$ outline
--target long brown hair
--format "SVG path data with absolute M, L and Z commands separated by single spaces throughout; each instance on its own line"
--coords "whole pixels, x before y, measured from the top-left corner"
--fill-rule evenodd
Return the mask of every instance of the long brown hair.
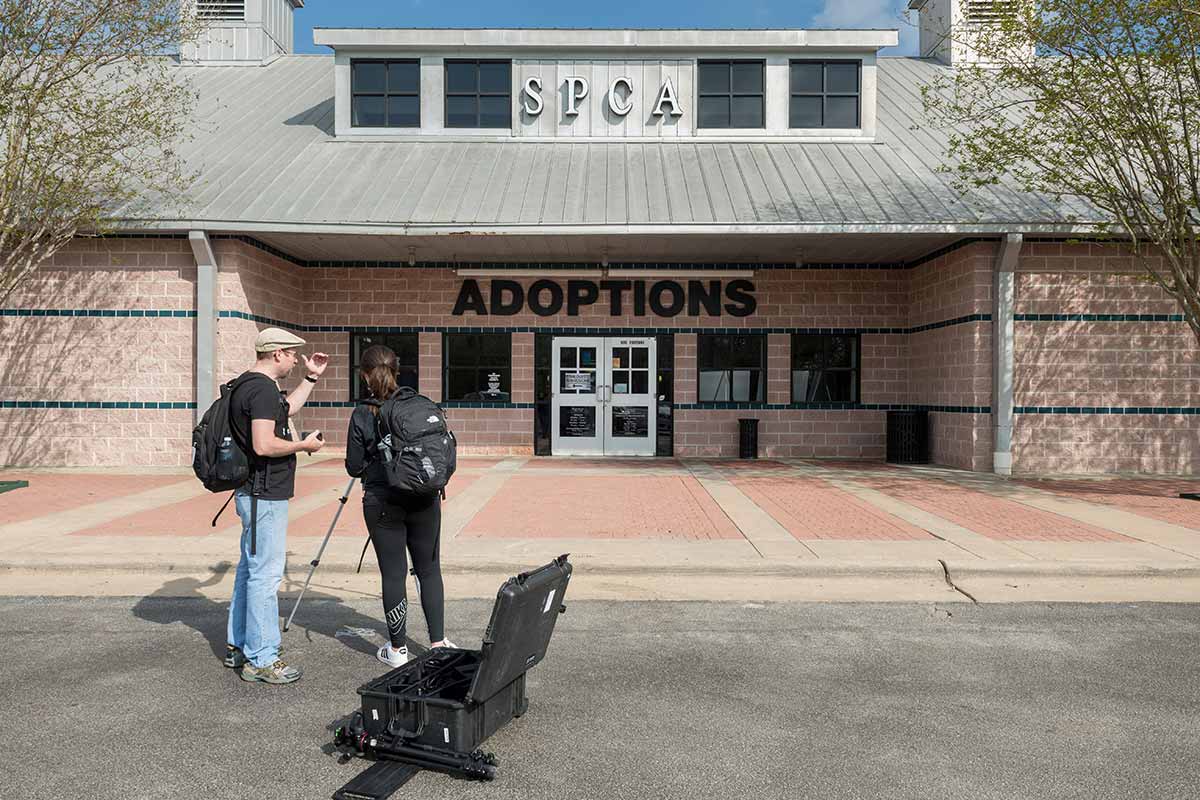
M 381 401 L 385 400 L 398 388 L 397 377 L 398 364 L 396 354 L 388 347 L 381 345 L 373 345 L 363 352 L 361 358 L 361 371 L 373 399 Z M 377 416 L 379 407 L 373 406 L 372 410 Z

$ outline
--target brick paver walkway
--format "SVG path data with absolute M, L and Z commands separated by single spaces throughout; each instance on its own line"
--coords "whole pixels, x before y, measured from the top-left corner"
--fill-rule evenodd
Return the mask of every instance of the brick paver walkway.
M 911 477 L 871 477 L 858 478 L 857 483 L 877 490 L 990 538 L 1000 540 L 1023 541 L 1076 542 L 1132 541 L 1128 537 L 1067 518 L 1057 514 L 1032 508 L 1021 503 L 963 487 L 943 480 Z
M 526 474 L 515 477 L 493 498 L 464 530 L 463 536 L 518 538 L 596 538 L 741 539 L 741 533 L 694 477 L 684 474 L 668 476 L 652 475 L 609 476 L 605 474 L 580 476 Z
M 930 534 L 878 509 L 822 480 L 807 478 L 748 477 L 733 479 L 733 484 L 774 518 L 799 540 L 833 539 L 848 540 L 930 540 Z
M 1106 553 L 1130 553 L 1137 558 L 1200 558 L 1200 503 L 1177 499 L 1178 492 L 1197 488 L 1198 480 L 1011 480 L 950 470 L 904 468 L 880 463 L 803 460 L 713 461 L 471 457 L 461 459 L 443 510 L 447 540 L 460 539 L 456 552 L 471 551 L 480 559 L 518 547 L 552 547 L 551 539 L 613 541 L 612 548 L 636 566 L 660 544 L 685 564 L 698 551 L 717 562 L 726 557 L 873 558 L 970 550 L 973 541 L 1046 543 L 1006 553 L 1027 558 L 1107 558 Z M 31 486 L 0 495 L 0 552 L 53 552 L 59 541 L 63 551 L 137 556 L 140 547 L 160 553 L 178 550 L 197 557 L 228 558 L 238 521 L 228 510 L 214 530 L 208 523 L 226 496 L 209 494 L 186 472 L 132 474 L 5 469 L 0 480 L 28 480 Z M 288 532 L 300 540 L 325 535 L 348 480 L 339 453 L 301 462 Z M 357 486 L 334 531 L 347 547 L 365 534 Z M 978 545 L 982 558 L 1007 558 L 1005 552 Z M 1111 507 L 1130 512 L 1112 520 Z
M 1084 480 L 1023 480 L 1017 481 L 1022 485 L 1091 503 L 1109 506 L 1180 526 L 1194 528 L 1200 526 L 1200 501 L 1179 498 L 1179 493 L 1200 492 L 1200 480 L 1128 479 Z

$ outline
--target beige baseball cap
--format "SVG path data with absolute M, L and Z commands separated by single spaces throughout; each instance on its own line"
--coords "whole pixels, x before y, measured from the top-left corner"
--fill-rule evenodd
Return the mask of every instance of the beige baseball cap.
M 306 344 L 305 340 L 285 330 L 273 327 L 262 330 L 258 335 L 255 341 L 255 348 L 257 353 L 265 353 L 277 350 L 300 347 Z

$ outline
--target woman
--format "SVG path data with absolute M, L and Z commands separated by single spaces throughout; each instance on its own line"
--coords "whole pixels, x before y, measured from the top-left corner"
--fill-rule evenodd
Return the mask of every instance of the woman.
M 382 404 L 397 388 L 397 357 L 391 349 L 377 344 L 362 353 L 361 373 L 369 389 L 370 398 L 357 406 L 351 417 L 347 441 L 346 469 L 350 476 L 363 478 L 363 513 L 381 572 L 384 610 L 390 641 L 377 650 L 377 658 L 393 668 L 408 661 L 407 636 L 406 553 L 411 554 L 423 611 L 427 622 L 432 647 L 457 647 L 444 637 L 444 592 L 439 560 L 441 510 L 439 497 L 423 498 L 397 492 L 389 488 L 381 459 L 378 415 Z

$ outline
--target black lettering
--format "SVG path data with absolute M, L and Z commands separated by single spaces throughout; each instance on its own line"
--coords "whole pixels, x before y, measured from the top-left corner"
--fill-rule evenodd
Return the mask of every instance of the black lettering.
M 468 279 L 463 281 L 459 294 L 452 312 L 453 315 L 462 316 L 468 309 L 479 315 L 487 315 L 488 311 L 477 281 L 473 279 Z
M 578 316 L 581 307 L 594 304 L 598 298 L 599 292 L 597 285 L 593 281 L 577 280 L 569 280 L 567 287 L 567 312 L 569 316 Z
M 678 282 L 669 280 L 655 283 L 651 288 L 649 300 L 651 309 L 655 315 L 665 317 L 673 317 L 679 314 L 684 308 L 686 301 L 684 289 Z M 663 297 L 669 291 L 672 295 L 670 305 L 664 305 Z
M 563 290 L 557 283 L 550 280 L 543 279 L 533 282 L 528 291 L 528 305 L 538 316 L 553 316 L 561 311 L 563 304 Z M 542 303 L 541 294 L 547 290 L 550 294 L 550 301 L 547 305 Z
M 524 288 L 516 281 L 500 279 L 502 280 L 492 280 L 490 286 L 490 296 L 491 312 L 495 315 L 512 316 L 517 314 L 522 310 L 525 299 Z M 511 299 L 505 300 L 506 291 Z
M 601 290 L 610 292 L 610 314 L 613 316 L 621 316 L 623 312 L 623 293 L 631 288 L 632 284 L 630 280 L 605 280 L 600 283 Z
M 753 314 L 757 306 L 757 301 L 754 296 L 755 286 L 750 280 L 738 279 L 729 282 L 726 287 L 725 292 L 727 299 L 732 302 L 725 304 L 725 311 L 734 317 L 746 317 Z
M 635 281 L 633 285 L 634 295 L 634 310 L 633 312 L 635 316 L 644 316 L 646 313 L 646 286 L 644 281 Z
M 699 316 L 702 305 L 707 316 L 719 317 L 721 313 L 721 281 L 712 280 L 705 284 L 697 280 L 689 280 L 688 285 L 688 316 Z M 495 309 L 495 303 L 493 299 L 493 309 Z

